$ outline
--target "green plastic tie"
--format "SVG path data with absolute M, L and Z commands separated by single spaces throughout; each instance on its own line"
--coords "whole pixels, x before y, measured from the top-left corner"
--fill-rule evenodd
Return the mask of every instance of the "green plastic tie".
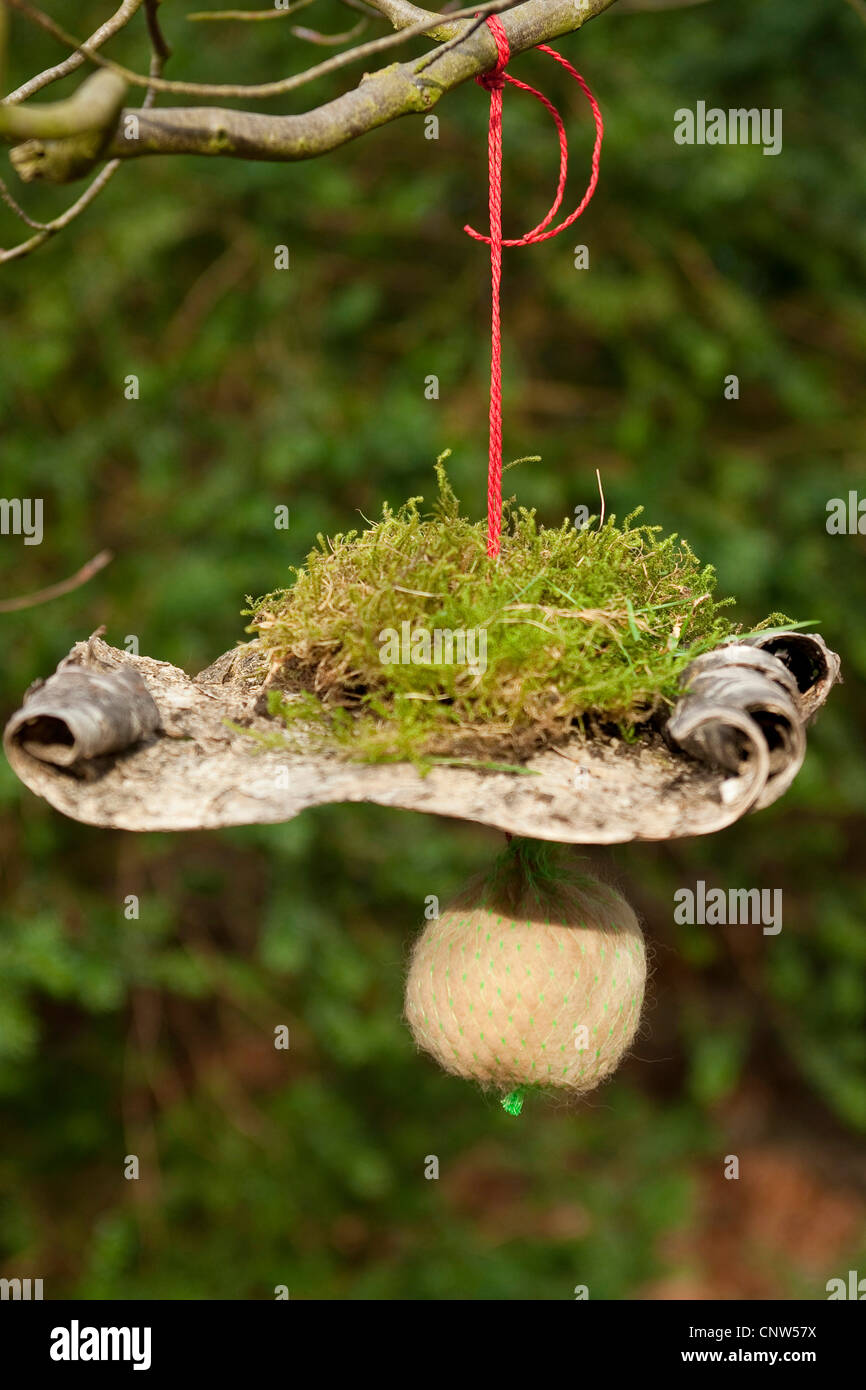
M 516 1117 L 520 1115 L 522 1110 L 527 1087 L 519 1087 L 514 1090 L 502 1098 L 501 1104 L 506 1113 Z

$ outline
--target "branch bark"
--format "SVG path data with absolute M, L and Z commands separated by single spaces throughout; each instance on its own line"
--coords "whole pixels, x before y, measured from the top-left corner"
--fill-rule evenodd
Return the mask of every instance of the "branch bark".
M 422 21 L 430 12 L 406 0 L 370 0 L 374 8 L 390 21 L 395 29 L 405 28 Z M 429 31 L 432 38 L 442 41 L 454 37 L 459 31 L 458 25 L 445 22 L 438 29 Z
M 396 63 L 364 77 L 355 89 L 302 115 L 272 116 L 217 107 L 153 109 L 145 114 L 135 108 L 120 113 L 101 155 L 120 160 L 156 155 L 193 154 L 287 163 L 317 157 L 407 114 L 429 112 L 443 95 L 491 68 L 497 59 L 495 45 L 485 25 L 473 32 L 472 21 L 437 26 L 436 36 L 450 41 L 446 52 L 432 52 L 408 62 Z M 611 7 L 615 0 L 527 0 L 501 16 L 513 55 L 578 30 L 587 21 Z M 63 183 L 87 173 L 80 158 L 70 161 L 66 139 L 45 140 L 36 160 L 32 144 L 28 160 L 16 162 L 21 178 Z M 427 19 L 434 24 L 437 15 L 394 0 L 384 0 L 376 6 L 399 27 Z M 464 41 L 452 46 L 462 32 L 468 33 Z
M 617 739 L 573 737 L 561 745 L 533 755 L 519 772 L 435 764 L 424 776 L 411 764 L 355 764 L 328 750 L 298 726 L 292 739 L 266 714 L 267 684 L 261 677 L 262 655 L 254 641 L 227 653 L 194 679 L 167 663 L 113 649 L 97 636 L 75 646 L 54 677 L 30 690 L 5 730 L 4 747 L 12 768 L 25 785 L 60 811 L 91 825 L 140 831 L 172 831 L 288 821 L 308 807 L 336 802 L 364 802 L 465 819 L 531 838 L 589 845 L 714 833 L 782 795 L 802 762 L 806 723 L 838 677 L 839 659 L 816 637 L 785 633 L 767 639 L 765 650 L 736 642 L 699 659 L 667 728 L 667 742 L 658 733 L 628 745 Z
M 126 83 L 111 71 L 101 70 L 90 75 L 71 97 L 55 102 L 34 106 L 0 105 L 0 140 L 15 142 L 33 138 L 56 139 L 96 133 L 104 145 L 107 133 L 117 120 L 126 91 Z

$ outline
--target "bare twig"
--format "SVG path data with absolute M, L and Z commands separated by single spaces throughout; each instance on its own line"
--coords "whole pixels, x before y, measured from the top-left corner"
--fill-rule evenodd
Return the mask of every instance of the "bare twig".
M 322 46 L 337 46 L 350 41 L 366 30 L 368 23 L 367 19 L 361 19 L 355 26 L 341 34 L 323 34 L 315 30 L 300 26 L 292 26 L 291 33 L 302 40 Z
M 17 202 L 9 191 L 4 181 L 0 178 L 0 197 L 13 213 L 21 219 L 26 225 L 35 230 L 47 230 L 47 224 L 31 218 L 27 213 Z
M 41 230 L 28 240 L 9 249 L 0 249 L 0 265 L 24 257 L 42 246 L 45 242 L 68 226 L 90 205 L 110 180 L 121 164 L 121 160 L 116 159 L 108 163 L 93 180 L 82 195 L 63 213 L 43 226 Z
M 78 50 L 58 64 L 36 75 L 7 95 L 0 104 L 16 104 L 27 99 L 46 86 L 67 75 L 81 66 L 87 61 L 85 52 Z M 127 25 L 142 4 L 144 0 L 124 0 L 114 15 L 95 31 L 86 42 L 86 47 L 91 50 L 98 49 L 111 37 Z M 0 12 L 5 11 L 6 6 L 0 6 Z
M 422 35 L 442 33 L 441 16 L 427 14 L 425 18 L 394 34 L 384 36 L 334 56 L 301 73 L 267 83 L 257 84 L 210 84 L 158 79 L 152 83 L 155 91 L 186 95 L 243 99 L 264 99 L 285 94 L 311 82 L 341 70 L 349 64 L 372 57 Z M 106 68 L 133 86 L 150 87 L 151 79 L 109 59 L 93 50 L 24 0 L 7 0 L 8 4 L 68 46 L 77 49 L 98 66 Z M 483 3 L 456 11 L 450 20 L 475 19 L 516 7 L 522 0 L 487 0 Z M 571 5 L 577 28 L 581 21 L 580 10 L 592 9 L 592 5 L 575 0 Z M 447 37 L 459 39 L 462 35 L 451 23 Z M 604 8 L 614 0 L 607 0 Z
M 272 6 L 269 10 L 255 11 L 238 10 L 208 11 L 197 12 L 186 15 L 186 20 L 196 22 L 227 21 L 253 22 L 266 21 L 283 18 L 294 14 L 312 4 L 314 0 L 296 0 L 296 3 L 284 9 L 276 9 Z
M 5 613 L 31 608 L 60 597 L 82 586 L 107 565 L 113 558 L 111 551 L 103 550 L 89 561 L 73 575 L 66 579 L 30 595 L 0 601 L 0 612 Z
M 145 13 L 147 28 L 151 43 L 152 53 L 157 56 L 163 65 L 170 57 L 172 51 L 166 40 L 161 28 L 158 12 L 162 0 L 145 0 Z M 151 73 L 151 80 L 155 74 Z
M 110 181 L 121 164 L 121 159 L 114 158 L 96 176 L 81 196 L 63 213 L 49 223 L 37 224 L 11 199 L 0 179 L 4 194 L 4 199 L 29 226 L 39 228 L 35 236 L 7 250 L 0 249 L 0 264 L 22 258 L 36 250 L 52 237 L 67 227 L 95 200 Z M 163 59 L 162 53 L 153 48 L 150 67 L 153 77 L 162 71 Z M 145 111 L 153 105 L 156 96 L 151 89 L 145 95 L 140 110 Z M 26 143 L 13 153 L 28 149 Z
M 188 342 L 193 339 L 201 322 L 219 299 L 247 275 L 256 262 L 256 253 L 248 234 L 240 232 L 194 281 L 162 334 L 163 355 L 167 361 L 181 351 Z

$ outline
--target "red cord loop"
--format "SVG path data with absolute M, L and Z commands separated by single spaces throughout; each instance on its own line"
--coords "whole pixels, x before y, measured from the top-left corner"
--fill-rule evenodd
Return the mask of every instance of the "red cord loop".
M 550 226 L 561 207 L 567 178 L 568 149 L 565 128 L 560 114 L 548 98 L 534 88 L 514 78 L 505 71 L 510 58 L 510 48 L 506 32 L 500 20 L 491 14 L 486 21 L 497 47 L 497 62 L 494 68 L 475 80 L 490 93 L 490 113 L 488 143 L 489 165 L 489 235 L 482 234 L 467 225 L 463 229 L 469 236 L 490 246 L 492 295 L 490 434 L 488 482 L 488 556 L 499 555 L 501 532 L 502 423 L 500 294 L 501 286 L 502 248 L 534 244 L 556 236 L 573 224 L 589 204 L 597 185 L 604 122 L 597 102 L 583 78 L 566 59 L 548 45 L 538 45 L 540 50 L 556 60 L 578 83 L 588 100 L 593 114 L 596 134 L 591 160 L 591 174 L 588 186 L 577 208 L 556 226 Z M 555 198 L 548 212 L 539 224 L 523 237 L 508 239 L 502 238 L 502 105 L 505 82 L 534 96 L 550 113 L 556 126 L 560 144 L 560 170 Z
M 477 83 L 489 91 L 500 90 L 504 87 L 504 71 L 510 59 L 510 47 L 505 29 L 500 21 L 495 16 L 491 16 L 487 21 L 496 44 L 498 57 L 496 66 L 488 72 L 475 78 Z M 491 19 L 495 19 L 495 23 L 490 23 Z

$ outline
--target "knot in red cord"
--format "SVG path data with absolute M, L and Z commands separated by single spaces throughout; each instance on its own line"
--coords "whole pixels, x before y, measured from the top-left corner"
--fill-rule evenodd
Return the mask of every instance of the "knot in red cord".
M 490 15 L 486 21 L 496 43 L 498 58 L 496 66 L 475 80 L 491 94 L 488 144 L 489 166 L 489 236 L 467 226 L 463 229 L 471 236 L 490 245 L 492 297 L 490 429 L 488 483 L 488 556 L 497 557 L 500 550 L 502 503 L 501 489 L 502 467 L 502 415 L 500 295 L 503 247 L 529 245 L 554 237 L 573 224 L 586 208 L 597 186 L 603 126 L 600 109 L 585 81 L 566 59 L 548 45 L 538 45 L 539 49 L 557 61 L 578 83 L 588 100 L 594 117 L 596 133 L 591 162 L 591 178 L 577 209 L 555 226 L 550 225 L 561 207 L 567 176 L 567 140 L 563 121 L 558 111 L 542 93 L 505 72 L 510 56 L 510 47 L 505 29 L 498 17 Z M 523 237 L 504 240 L 502 233 L 502 120 L 503 92 L 507 83 L 534 96 L 551 114 L 558 132 L 560 151 L 559 181 L 552 206 L 539 224 Z
M 498 57 L 496 66 L 486 73 L 476 77 L 476 82 L 490 92 L 503 90 L 505 83 L 504 71 L 510 59 L 510 47 L 505 29 L 500 20 L 496 16 L 492 15 L 487 18 L 487 23 L 496 44 Z

